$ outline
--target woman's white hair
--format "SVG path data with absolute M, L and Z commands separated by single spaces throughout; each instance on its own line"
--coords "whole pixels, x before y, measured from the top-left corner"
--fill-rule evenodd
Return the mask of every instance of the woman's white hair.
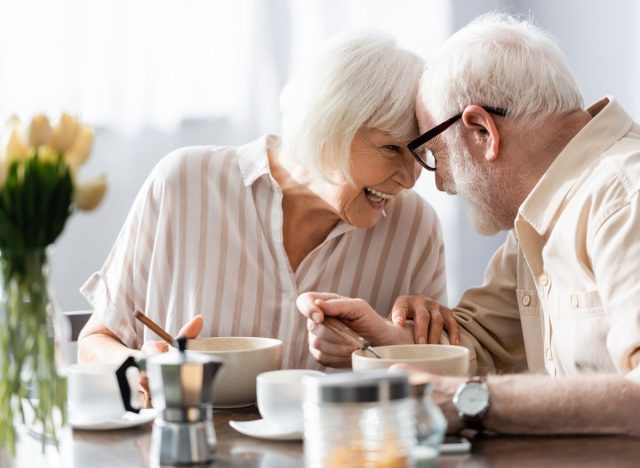
M 364 30 L 334 36 L 322 46 L 317 56 L 297 73 L 284 89 L 281 96 L 282 126 L 281 157 L 285 160 L 294 160 L 303 166 L 313 175 L 335 183 L 341 175 L 348 182 L 353 182 L 350 149 L 356 133 L 363 127 L 376 128 L 387 132 L 400 139 L 408 141 L 419 133 L 415 117 L 415 104 L 419 79 L 424 69 L 423 61 L 416 55 L 398 47 L 393 37 L 386 33 L 372 30 Z
M 550 114 L 573 111 L 582 107 L 583 102 L 578 85 L 562 52 L 553 38 L 527 20 L 521 20 L 508 14 L 490 13 L 478 18 L 457 32 L 447 40 L 422 77 L 420 87 L 421 99 L 434 119 L 443 119 L 462 111 L 467 106 L 473 104 L 502 108 L 508 111 L 508 118 L 518 119 L 525 116 L 532 126 L 539 124 Z

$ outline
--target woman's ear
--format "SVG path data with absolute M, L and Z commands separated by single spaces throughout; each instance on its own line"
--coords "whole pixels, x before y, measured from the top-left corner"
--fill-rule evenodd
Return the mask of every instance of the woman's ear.
M 485 149 L 485 159 L 490 162 L 494 161 L 499 157 L 500 135 L 492 115 L 480 106 L 474 105 L 469 105 L 464 110 L 462 116 L 463 125 L 468 128 L 477 131 L 482 137 L 481 141 Z

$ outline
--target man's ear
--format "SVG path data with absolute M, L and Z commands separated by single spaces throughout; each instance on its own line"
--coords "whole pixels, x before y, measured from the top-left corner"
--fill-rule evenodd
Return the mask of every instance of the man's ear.
M 467 128 L 478 131 L 482 137 L 482 143 L 485 148 L 485 159 L 490 162 L 494 161 L 498 158 L 500 142 L 500 135 L 492 115 L 480 106 L 474 105 L 469 105 L 464 110 L 462 116 L 463 123 Z

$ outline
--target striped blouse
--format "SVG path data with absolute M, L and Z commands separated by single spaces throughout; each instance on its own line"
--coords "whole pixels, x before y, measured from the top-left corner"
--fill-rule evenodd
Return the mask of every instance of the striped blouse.
M 389 312 L 396 297 L 403 294 L 424 294 L 446 304 L 444 249 L 437 215 L 429 204 L 412 191 L 406 191 L 387 205 L 386 215 L 372 228 L 366 229 L 339 222 L 323 242 L 307 255 L 294 273 L 283 246 L 282 192 L 270 173 L 266 148 L 279 143 L 276 136 L 267 136 L 240 147 L 189 147 L 174 151 L 157 164 L 139 192 L 122 229 L 104 265 L 80 289 L 104 325 L 111 330 L 130 348 L 140 348 L 145 340 L 158 338 L 134 319 L 134 311 L 140 309 L 174 335 L 190 318 L 200 312 L 204 317 L 203 336 L 258 336 L 278 338 L 284 342 L 283 368 L 319 368 L 309 352 L 305 319 L 297 310 L 295 300 L 304 291 L 325 291 L 365 299 L 383 316 Z

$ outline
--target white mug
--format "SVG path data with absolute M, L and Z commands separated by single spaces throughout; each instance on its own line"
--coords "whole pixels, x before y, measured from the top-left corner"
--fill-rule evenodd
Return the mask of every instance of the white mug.
M 67 386 L 68 412 L 70 421 L 95 422 L 116 419 L 120 419 L 126 412 L 122 403 L 115 373 L 118 366 L 113 364 L 93 363 L 79 363 L 67 366 Z
M 312 376 L 325 375 L 319 371 L 300 369 L 288 369 L 286 370 L 278 370 L 262 373 L 257 376 L 257 403 L 260 414 L 269 426 L 279 430 L 294 431 L 303 431 L 303 390 L 302 379 L 306 376 Z

